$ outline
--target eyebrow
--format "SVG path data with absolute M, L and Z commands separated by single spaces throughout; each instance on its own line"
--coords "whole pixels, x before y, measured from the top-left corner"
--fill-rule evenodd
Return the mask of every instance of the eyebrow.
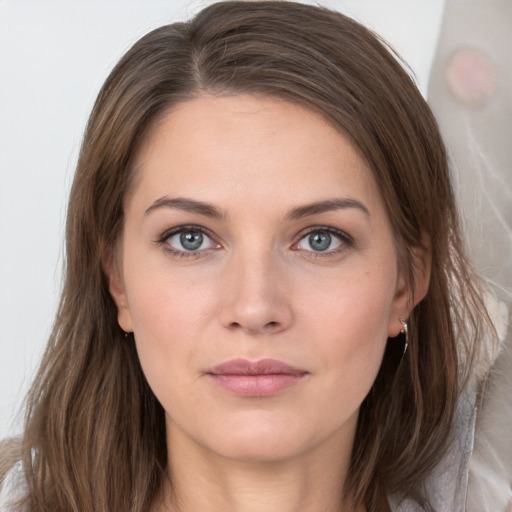
M 340 199 L 331 199 L 313 203 L 306 205 L 297 207 L 291 210 L 285 217 L 289 220 L 297 220 L 312 215 L 344 209 L 354 208 L 361 211 L 370 218 L 370 214 L 369 211 L 365 205 L 359 201 L 351 198 L 342 198 Z
M 146 215 L 155 210 L 162 207 L 179 209 L 184 211 L 196 213 L 205 216 L 218 219 L 222 218 L 223 214 L 219 208 L 208 203 L 187 198 L 170 198 L 165 196 L 158 199 L 150 206 L 146 209 L 145 214 Z
M 288 220 L 298 220 L 308 216 L 344 209 L 354 208 L 363 212 L 366 216 L 370 217 L 369 211 L 364 204 L 357 200 L 350 198 L 341 198 L 339 199 L 331 199 L 312 203 L 294 208 L 284 218 Z M 171 198 L 164 196 L 155 201 L 146 209 L 145 214 L 146 215 L 155 210 L 162 207 L 179 209 L 185 211 L 195 213 L 212 218 L 219 219 L 224 217 L 223 212 L 217 207 L 211 204 L 199 201 L 193 199 L 180 197 L 176 198 Z

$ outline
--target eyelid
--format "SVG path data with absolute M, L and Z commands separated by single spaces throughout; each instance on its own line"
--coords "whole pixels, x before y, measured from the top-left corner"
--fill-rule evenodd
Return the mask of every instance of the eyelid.
M 202 226 L 191 224 L 182 225 L 176 226 L 172 228 L 167 229 L 158 237 L 158 241 L 164 242 L 166 240 L 171 236 L 175 235 L 175 234 L 184 232 L 189 231 L 198 231 L 206 235 L 210 238 L 215 239 L 215 235 L 208 229 Z

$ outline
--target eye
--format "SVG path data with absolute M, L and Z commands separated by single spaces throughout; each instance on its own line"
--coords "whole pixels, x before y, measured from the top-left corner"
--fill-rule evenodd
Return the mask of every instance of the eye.
M 310 231 L 304 236 L 291 249 L 320 253 L 333 253 L 338 251 L 351 243 L 351 239 L 347 234 L 330 229 L 317 229 Z
M 166 249 L 174 253 L 179 253 L 184 256 L 188 253 L 199 253 L 206 250 L 219 248 L 221 246 L 216 242 L 201 229 L 193 227 L 182 227 L 165 232 L 159 241 L 165 245 Z

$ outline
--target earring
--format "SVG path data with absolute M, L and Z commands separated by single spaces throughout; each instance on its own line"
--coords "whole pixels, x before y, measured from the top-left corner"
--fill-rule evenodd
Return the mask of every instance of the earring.
M 400 319 L 400 322 L 402 325 L 403 326 L 400 332 L 402 334 L 403 334 L 405 338 L 405 342 L 404 349 L 402 357 L 404 356 L 407 350 L 408 346 L 408 328 L 407 323 L 404 319 Z

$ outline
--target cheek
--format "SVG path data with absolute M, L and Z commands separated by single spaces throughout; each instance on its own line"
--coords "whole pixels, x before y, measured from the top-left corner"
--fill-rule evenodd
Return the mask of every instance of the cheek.
M 307 333 L 306 339 L 314 339 L 316 344 L 310 345 L 311 357 L 317 357 L 329 380 L 330 389 L 334 390 L 336 398 L 353 403 L 356 408 L 367 394 L 378 372 L 387 340 L 389 320 L 392 310 L 395 286 L 395 276 L 393 272 L 358 272 L 353 271 L 325 283 L 324 292 L 311 294 L 310 299 L 303 305 L 304 329 Z
M 392 271 L 384 272 L 357 269 L 352 267 L 346 271 L 326 276 L 322 281 L 317 279 L 313 282 L 305 284 L 305 289 L 300 294 L 304 299 L 302 305 L 303 315 L 315 328 L 328 331 L 328 339 L 340 337 L 349 345 L 360 346 L 370 344 L 376 340 L 386 339 L 389 321 L 393 308 L 396 285 L 396 274 Z
M 150 385 L 158 396 L 161 388 L 176 379 L 180 379 L 184 369 L 188 367 L 191 359 L 194 342 L 201 331 L 201 326 L 197 321 L 202 315 L 205 304 L 192 295 L 197 288 L 179 280 L 170 278 L 171 273 L 163 268 L 161 260 L 156 262 L 149 258 L 138 258 L 136 253 L 132 252 L 125 260 L 124 265 L 128 303 L 139 357 L 141 365 Z
M 201 316 L 200 310 L 204 307 L 204 302 L 200 296 L 201 290 L 197 283 L 192 282 L 182 275 L 187 273 L 183 272 L 177 273 L 172 263 L 165 258 L 160 251 L 145 246 L 149 244 L 141 240 L 127 240 L 125 248 L 124 270 L 125 284 L 129 307 L 135 333 L 141 338 L 165 345 L 172 345 L 171 340 L 177 332 L 184 337 L 192 338 L 199 328 L 196 319 Z
M 195 367 L 198 326 L 193 320 L 193 302 L 189 302 L 173 290 L 168 290 L 161 281 L 152 286 L 142 285 L 131 304 L 136 347 L 142 370 L 154 394 L 169 415 L 178 417 L 185 412 L 193 413 L 195 397 L 190 391 L 194 376 L 190 374 L 190 369 Z

